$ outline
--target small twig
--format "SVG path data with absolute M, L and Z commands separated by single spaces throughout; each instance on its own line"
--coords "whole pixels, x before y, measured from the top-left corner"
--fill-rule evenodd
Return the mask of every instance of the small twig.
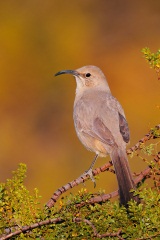
M 94 237 L 101 238 L 113 236 L 111 237 L 117 237 L 122 240 L 124 239 L 120 236 L 121 230 L 121 229 L 117 231 L 119 232 L 115 233 L 109 233 L 99 234 L 96 228 L 92 222 L 86 219 L 78 218 L 74 218 L 74 222 L 79 222 L 77 223 L 82 222 L 83 222 L 89 225 L 93 229 Z
M 86 219 L 78 218 L 74 218 L 73 221 L 79 223 L 79 222 L 83 222 L 89 225 L 90 227 L 91 225 L 92 230 L 93 228 L 94 236 L 98 234 L 97 230 L 96 229 L 96 228 L 92 222 Z

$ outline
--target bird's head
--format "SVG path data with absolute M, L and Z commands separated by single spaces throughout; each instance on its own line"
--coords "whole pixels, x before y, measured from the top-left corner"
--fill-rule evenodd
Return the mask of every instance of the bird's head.
M 99 68 L 95 66 L 89 65 L 90 66 L 85 66 L 77 69 L 75 70 L 62 70 L 55 74 L 55 76 L 57 76 L 61 74 L 70 74 L 74 76 L 76 80 L 77 86 L 76 93 L 80 92 L 93 88 L 97 87 L 97 89 L 101 89 L 110 91 L 107 81 L 104 74 L 103 73 Z

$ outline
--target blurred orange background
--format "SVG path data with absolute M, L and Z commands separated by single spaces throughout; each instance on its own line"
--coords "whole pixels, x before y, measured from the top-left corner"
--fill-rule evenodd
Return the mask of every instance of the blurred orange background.
M 95 65 L 100 67 L 107 77 L 112 93 L 122 104 L 130 127 L 131 135 L 131 141 L 130 146 L 134 145 L 149 129 L 158 123 L 160 114 L 158 109 L 160 85 L 155 72 L 149 68 L 141 52 L 142 47 L 148 47 L 155 53 L 160 47 L 160 1 L 142 0 L 129 1 L 89 0 L 65 1 L 57 0 L 47 1 L 37 0 L 19 1 L 8 0 L 0 2 L 0 128 L 0 181 L 4 181 L 12 176 L 12 171 L 17 169 L 18 163 L 22 162 L 27 164 L 28 170 L 25 184 L 30 191 L 36 186 L 43 197 L 41 201 L 45 203 L 56 189 L 62 185 L 74 179 L 90 166 L 94 154 L 88 151 L 82 146 L 77 137 L 74 128 L 72 114 L 75 91 L 75 82 L 72 76 L 64 75 L 55 78 L 54 75 L 57 71 L 65 69 L 75 69 L 87 65 Z M 102 173 L 95 190 L 91 181 L 86 183 L 86 187 L 91 191 L 97 191 L 101 188 L 109 192 L 117 189 L 116 177 L 109 173 Z M 133 159 L 129 160 L 133 170 L 139 171 L 144 168 L 139 159 Z M 110 159 L 98 159 L 96 166 L 100 166 Z M 78 187 L 73 191 L 78 191 Z

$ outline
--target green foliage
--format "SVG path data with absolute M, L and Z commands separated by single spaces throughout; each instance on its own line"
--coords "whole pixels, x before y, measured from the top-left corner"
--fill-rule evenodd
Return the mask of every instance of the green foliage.
M 151 131 L 155 139 L 156 138 L 160 138 L 160 131 L 156 128 L 151 128 Z
M 160 48 L 156 53 L 152 53 L 149 48 L 145 47 L 147 48 L 143 48 L 142 50 L 142 54 L 143 53 L 145 58 L 150 65 L 151 68 L 155 69 L 158 74 L 160 70 Z
M 124 207 L 120 207 L 118 201 L 113 202 L 109 201 L 99 204 L 87 204 L 87 200 L 94 196 L 90 193 L 88 193 L 86 189 L 83 189 L 75 195 L 71 194 L 60 201 L 59 206 L 51 209 L 41 208 L 39 206 L 39 198 L 37 189 L 34 190 L 33 195 L 30 195 L 23 182 L 25 178 L 26 171 L 26 167 L 24 164 L 20 164 L 18 169 L 13 174 L 13 178 L 8 180 L 0 185 L 0 232 L 1 236 L 10 230 L 15 231 L 23 226 L 32 224 L 44 220 L 56 218 L 60 217 L 64 221 L 59 224 L 51 224 L 42 226 L 16 236 L 12 239 L 68 239 L 81 239 L 85 240 L 90 239 L 95 239 L 93 228 L 82 220 L 87 220 L 93 224 L 99 234 L 109 233 L 110 234 L 116 233 L 121 229 L 120 237 L 127 239 L 145 239 L 150 238 L 158 239 L 160 236 L 160 200 L 159 187 L 150 188 L 146 185 L 139 188 L 135 194 L 139 194 L 142 201 L 139 205 L 132 201 L 130 202 L 128 210 Z M 120 239 L 117 237 L 108 236 L 108 239 Z M 81 218 L 79 222 L 74 221 L 75 218 Z M 79 206 L 83 201 L 85 206 Z
M 0 186 L 0 234 L 5 233 L 3 232 L 8 230 L 5 228 L 9 228 L 12 227 L 12 230 L 16 229 L 18 225 L 20 228 L 21 226 L 30 224 L 40 219 L 40 214 L 39 201 L 38 190 L 34 189 L 33 195 L 30 195 L 29 192 L 24 185 L 24 180 L 26 172 L 26 165 L 24 164 L 19 164 L 19 169 L 18 167 L 17 171 L 13 172 L 13 178 L 11 179 L 7 179 L 6 183 L 1 183 Z

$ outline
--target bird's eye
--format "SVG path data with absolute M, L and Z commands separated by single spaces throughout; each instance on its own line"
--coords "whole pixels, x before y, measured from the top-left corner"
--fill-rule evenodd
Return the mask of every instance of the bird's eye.
M 89 77 L 92 75 L 90 73 L 85 73 L 87 74 L 84 76 Z

